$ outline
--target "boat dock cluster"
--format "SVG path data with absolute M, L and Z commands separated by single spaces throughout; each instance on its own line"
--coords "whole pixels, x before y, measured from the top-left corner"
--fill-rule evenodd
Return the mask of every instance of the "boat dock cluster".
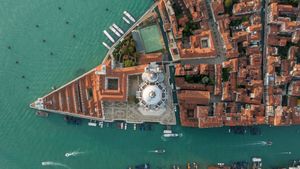
M 119 26 L 114 23 L 110 26 L 109 25 L 109 29 L 119 38 L 124 34 L 124 32 Z M 131 22 L 136 22 L 136 20 L 134 18 L 129 12 L 125 11 L 123 13 L 124 16 L 122 18 L 127 24 L 131 24 Z M 107 30 L 104 30 L 103 32 L 106 37 L 113 43 L 115 43 L 116 42 L 114 38 L 109 34 Z M 103 42 L 101 43 L 109 50 L 111 48 L 107 43 Z

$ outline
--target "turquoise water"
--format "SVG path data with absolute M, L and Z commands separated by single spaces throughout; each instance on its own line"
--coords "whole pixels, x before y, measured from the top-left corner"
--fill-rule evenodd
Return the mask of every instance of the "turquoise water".
M 87 1 L 71 0 L 2 0 L 0 7 L 0 104 L 0 169 L 11 169 L 69 168 L 76 169 L 122 169 L 129 165 L 150 162 L 155 168 L 159 166 L 166 168 L 171 164 L 189 161 L 197 161 L 204 165 L 217 162 L 229 162 L 233 160 L 246 160 L 255 155 L 263 157 L 265 168 L 276 165 L 285 165 L 287 160 L 300 157 L 300 146 L 299 142 L 300 136 L 300 127 L 289 127 L 275 128 L 263 127 L 263 136 L 238 135 L 228 134 L 228 128 L 208 129 L 193 129 L 176 127 L 175 130 L 184 134 L 182 138 L 171 140 L 161 140 L 161 126 L 155 126 L 154 130 L 150 132 L 133 131 L 131 127 L 126 131 L 119 130 L 114 127 L 100 129 L 88 127 L 86 121 L 80 126 L 67 125 L 61 116 L 53 115 L 45 119 L 37 117 L 34 110 L 29 109 L 28 105 L 38 97 L 51 91 L 51 86 L 59 86 L 65 83 L 100 63 L 106 51 L 100 42 L 106 40 L 101 31 L 114 22 L 126 28 L 120 17 L 123 10 L 128 10 L 135 16 L 141 16 L 153 2 L 149 0 L 91 0 Z M 161 156 L 147 152 L 157 148 L 164 148 L 167 152 Z M 75 157 L 66 158 L 64 154 L 72 151 L 85 152 Z M 52 165 L 60 163 L 66 166 L 43 166 L 41 162 L 53 161 Z M 269 139 L 273 141 L 273 146 L 264 146 L 261 142 Z M 292 151 L 290 156 L 281 152 Z

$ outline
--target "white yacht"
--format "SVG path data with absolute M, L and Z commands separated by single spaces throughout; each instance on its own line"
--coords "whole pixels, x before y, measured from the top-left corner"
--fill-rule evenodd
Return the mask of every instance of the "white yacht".
M 121 18 L 128 24 L 130 24 L 130 22 L 127 18 L 123 17 Z
M 117 32 L 118 31 L 122 34 L 124 34 L 124 31 L 118 26 L 114 23 L 112 25 L 116 30 L 117 28 Z
M 111 47 L 104 42 L 101 43 L 109 50 L 110 48 Z
M 113 44 L 115 41 L 111 36 L 105 29 L 103 32 L 108 38 Z
M 129 18 L 132 22 L 135 22 L 135 19 L 131 16 L 133 15 L 131 15 L 126 11 L 124 11 L 123 14 Z
M 112 26 L 110 26 L 109 29 L 115 34 L 119 37 L 121 36 L 119 32 Z

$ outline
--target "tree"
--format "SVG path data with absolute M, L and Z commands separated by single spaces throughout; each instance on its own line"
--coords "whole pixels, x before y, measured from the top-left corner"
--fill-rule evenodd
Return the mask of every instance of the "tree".
M 226 8 L 230 8 L 233 2 L 231 1 L 233 0 L 225 0 L 225 6 Z
M 125 60 L 124 63 L 124 67 L 129 67 L 134 66 L 134 62 L 133 61 L 128 59 L 129 60 Z
M 201 81 L 202 81 L 203 84 L 208 84 L 209 82 L 209 78 L 206 76 L 204 76 Z

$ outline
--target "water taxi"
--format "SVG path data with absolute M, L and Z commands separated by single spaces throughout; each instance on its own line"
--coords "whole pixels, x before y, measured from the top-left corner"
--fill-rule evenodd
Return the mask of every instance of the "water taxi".
M 112 26 L 109 26 L 109 29 L 115 34 L 119 37 L 121 36 L 119 32 Z
M 162 135 L 165 137 L 180 137 L 181 135 L 182 134 L 174 133 L 166 133 Z
M 105 29 L 103 32 L 112 43 L 116 42 L 115 41 L 111 36 Z
M 123 14 L 129 18 L 132 22 L 136 22 L 136 20 L 132 17 L 131 13 L 130 15 L 127 11 L 124 11 Z
M 124 34 L 124 31 L 118 26 L 114 23 L 111 25 L 118 31 L 122 34 Z
M 127 18 L 123 17 L 121 18 L 128 24 L 130 24 L 130 22 Z
M 110 48 L 111 47 L 104 42 L 101 43 L 109 50 Z

